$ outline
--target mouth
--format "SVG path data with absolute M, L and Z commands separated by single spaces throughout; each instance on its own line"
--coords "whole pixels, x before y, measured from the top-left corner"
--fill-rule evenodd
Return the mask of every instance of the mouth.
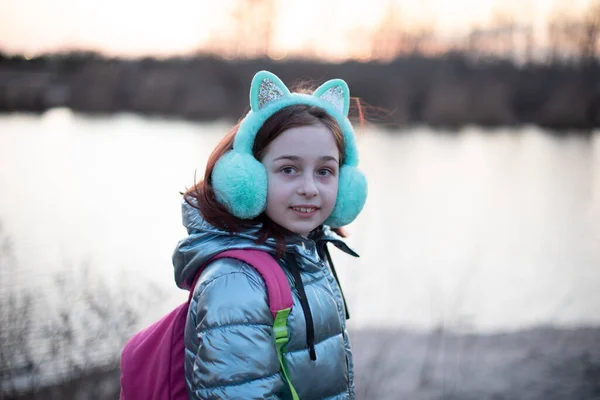
M 290 208 L 299 213 L 309 215 L 314 213 L 320 208 L 313 206 L 292 206 Z

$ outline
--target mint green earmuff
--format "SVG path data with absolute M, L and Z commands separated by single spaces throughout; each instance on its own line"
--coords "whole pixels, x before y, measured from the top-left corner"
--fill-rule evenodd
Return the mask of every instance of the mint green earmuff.
M 322 108 L 336 120 L 343 134 L 345 151 L 344 163 L 340 169 L 337 199 L 332 213 L 324 223 L 334 228 L 346 225 L 353 221 L 361 211 L 365 203 L 367 195 L 367 181 L 363 173 L 358 168 L 358 155 L 353 127 L 347 118 L 350 98 L 347 84 L 341 79 L 329 80 L 315 90 L 313 94 L 291 93 L 277 76 L 267 71 L 259 71 L 253 78 L 250 91 L 250 101 L 251 109 L 241 122 L 233 144 L 233 149 L 224 154 L 217 162 L 211 176 L 217 200 L 233 215 L 242 219 L 250 219 L 256 217 L 265 210 L 267 195 L 267 173 L 264 165 L 253 156 L 252 150 L 257 133 L 267 119 L 280 110 L 288 106 L 301 104 Z

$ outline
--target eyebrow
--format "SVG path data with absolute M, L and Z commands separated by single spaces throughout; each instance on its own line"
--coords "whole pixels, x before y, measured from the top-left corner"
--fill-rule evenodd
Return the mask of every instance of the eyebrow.
M 284 159 L 294 161 L 300 161 L 301 157 L 296 156 L 292 155 L 284 155 L 274 159 L 273 161 L 276 161 Z M 338 161 L 335 157 L 329 156 L 324 156 L 320 158 L 323 161 L 331 161 L 338 162 Z

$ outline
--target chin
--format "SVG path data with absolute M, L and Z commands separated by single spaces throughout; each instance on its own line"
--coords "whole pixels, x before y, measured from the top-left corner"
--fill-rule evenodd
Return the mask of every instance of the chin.
M 308 227 L 304 226 L 300 227 L 291 227 L 287 229 L 299 235 L 306 237 L 315 229 L 321 224 L 317 224 L 319 225 L 312 225 Z
M 308 236 L 312 231 L 324 223 L 324 220 L 321 221 L 321 218 L 315 218 L 307 219 L 303 221 L 295 218 L 279 218 L 277 219 L 273 219 L 275 223 L 281 226 L 288 231 L 298 235 L 304 236 Z

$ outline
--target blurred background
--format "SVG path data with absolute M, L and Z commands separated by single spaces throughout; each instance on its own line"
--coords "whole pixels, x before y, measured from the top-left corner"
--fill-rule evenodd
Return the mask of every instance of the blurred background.
M 247 109 L 250 80 L 256 71 L 267 68 L 288 84 L 343 78 L 365 108 L 367 123 L 356 125 L 362 168 L 370 180 L 370 195 L 363 213 L 348 228 L 348 243 L 362 256 L 356 260 L 334 251 L 333 257 L 349 304 L 358 399 L 600 399 L 600 2 L 596 0 L 421 0 L 320 1 L 316 0 L 173 0 L 169 2 L 44 0 L 1 0 L 0 15 L 0 399 L 114 399 L 119 395 L 119 353 L 128 337 L 187 299 L 174 283 L 171 257 L 175 244 L 187 234 L 181 224 L 179 193 L 203 175 L 206 159 L 217 142 Z

